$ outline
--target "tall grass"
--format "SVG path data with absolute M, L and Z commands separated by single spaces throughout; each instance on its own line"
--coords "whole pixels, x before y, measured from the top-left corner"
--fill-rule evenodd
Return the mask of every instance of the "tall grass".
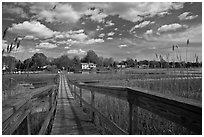
M 30 74 L 28 78 L 26 74 L 19 75 L 17 74 L 13 74 L 11 75 L 3 75 L 2 84 L 3 90 L 4 88 L 3 92 L 11 89 L 14 93 L 12 95 L 14 98 L 15 94 L 21 93 L 19 94 L 22 94 L 28 92 L 32 92 L 32 90 L 27 87 L 23 87 L 18 85 L 20 83 L 26 83 L 45 82 L 46 80 L 47 84 L 56 84 L 57 77 L 56 74 Z M 31 130 L 31 134 L 34 135 L 38 134 L 39 131 L 42 125 L 42 124 L 47 116 L 49 107 L 49 104 L 48 97 L 43 97 L 45 98 L 40 98 L 36 101 L 33 101 L 32 104 L 32 111 L 30 115 Z M 13 133 L 16 134 L 28 134 L 22 130 L 24 129 L 24 127 L 20 126 L 25 124 L 22 124 L 18 127 L 21 130 L 17 130 Z M 10 84 L 8 86 L 8 82 L 10 78 L 16 79 L 15 80 L 16 82 L 11 84 L 11 85 L 12 87 L 9 86 Z M 4 101 L 8 100 L 6 99 L 11 99 L 13 98 L 8 98 L 4 99 L 3 97 L 2 106 L 3 107 L 7 107 L 5 106 L 4 105 Z M 19 131 L 23 131 L 23 132 L 19 132 Z
M 181 70 L 176 69 L 175 75 L 171 75 L 173 71 L 168 71 L 164 69 L 158 70 L 143 70 L 139 69 L 135 70 L 129 69 L 122 72 L 106 74 L 69 74 L 67 79 L 75 80 L 79 82 L 96 80 L 100 80 L 98 84 L 107 85 L 118 86 L 139 87 L 151 90 L 165 94 L 173 94 L 178 96 L 197 100 L 202 101 L 202 78 L 193 79 L 195 77 L 201 76 L 200 70 L 191 70 L 192 74 L 191 78 L 188 78 L 189 82 L 189 91 L 186 90 L 186 76 L 178 73 Z M 141 108 L 138 108 L 138 134 L 170 134 L 182 135 L 189 134 L 194 134 L 194 133 L 179 125 L 165 119 L 159 116 Z M 108 118 L 113 121 L 123 129 L 128 131 L 128 126 L 129 120 L 128 115 L 129 111 L 129 107 L 127 102 L 111 97 L 97 93 L 96 94 L 96 108 Z M 103 125 L 104 128 L 101 129 L 104 134 L 112 134 L 99 118 L 97 118 L 97 122 L 99 125 Z M 83 98 L 89 102 L 90 100 L 90 92 L 86 91 L 83 91 Z

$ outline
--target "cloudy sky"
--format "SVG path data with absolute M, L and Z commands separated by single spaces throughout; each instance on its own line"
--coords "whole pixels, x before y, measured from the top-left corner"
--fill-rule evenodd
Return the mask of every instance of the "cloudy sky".
M 17 58 L 23 60 L 31 56 L 37 52 L 41 52 L 50 57 L 58 57 L 64 54 L 71 56 L 77 55 L 83 57 L 89 49 L 93 49 L 99 56 L 108 57 L 112 57 L 117 60 L 121 60 L 129 57 L 140 60 L 148 59 L 149 60 L 158 60 L 155 54 L 162 55 L 163 59 L 177 60 L 177 56 L 183 60 L 186 60 L 186 52 L 187 50 L 188 61 L 195 61 L 195 56 L 199 56 L 199 60 L 202 60 L 202 3 L 170 3 L 165 2 L 161 3 L 157 2 L 151 3 L 127 2 L 121 2 L 105 3 L 107 2 L 95 3 L 88 2 L 80 3 L 48 3 L 27 3 L 23 2 L 13 3 L 4 3 L 2 5 L 2 33 L 8 27 L 7 33 L 5 37 L 2 41 L 2 48 L 6 48 L 17 36 L 22 39 L 20 48 L 14 50 L 11 54 Z M 172 47 L 174 45 L 179 45 L 173 52 Z M 187 48 L 186 42 L 188 38 L 190 42 Z

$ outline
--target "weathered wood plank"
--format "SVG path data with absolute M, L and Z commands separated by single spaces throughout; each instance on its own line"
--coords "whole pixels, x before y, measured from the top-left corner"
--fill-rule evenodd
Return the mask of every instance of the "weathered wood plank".
M 38 135 L 45 135 L 49 124 L 52 117 L 55 109 L 56 109 L 56 105 L 57 105 L 55 101 L 54 105 L 49 112 L 48 115 L 44 121 L 42 126 L 41 127 L 40 131 L 39 131 Z
M 40 93 L 43 93 L 44 95 L 48 94 L 48 93 L 51 89 L 55 87 L 55 85 L 51 85 L 44 87 L 36 89 L 37 90 L 34 90 L 30 93 L 21 94 L 17 95 L 16 96 L 9 99 L 3 102 L 2 103 L 2 120 L 3 122 L 7 119 L 17 110 L 26 103 L 29 99 L 34 98 L 40 96 Z
M 17 128 L 26 117 L 30 112 L 30 109 L 26 110 L 25 110 L 20 117 L 17 118 L 16 122 L 13 123 L 11 127 L 10 125 L 10 128 L 4 129 L 2 134 L 7 135 L 11 135 Z
M 169 120 L 177 123 L 197 133 L 201 133 L 202 129 L 202 108 L 198 102 L 190 100 L 182 98 L 178 97 L 174 97 L 173 99 L 173 96 L 170 97 L 162 94 L 156 93 L 150 91 L 146 92 L 141 91 L 137 91 L 130 89 L 129 90 L 129 101 L 136 105 L 140 107 L 156 114 Z
M 82 109 L 79 105 L 74 99 L 69 89 L 65 76 L 61 75 L 60 78 L 59 90 L 56 112 L 53 125 L 52 128 L 51 134 L 54 135 L 66 134 L 71 135 L 93 134 L 99 134 L 99 133 L 93 123 L 92 124 L 88 118 L 88 116 L 83 113 Z
M 31 111 L 32 107 L 32 101 L 35 101 L 37 96 L 38 98 L 40 94 L 40 93 L 45 94 L 49 94 L 48 90 L 49 91 L 53 88 L 55 88 L 55 85 L 51 85 L 47 86 L 34 90 L 33 89 L 31 93 L 27 92 L 24 94 L 19 94 L 14 97 L 12 97 L 2 103 L 3 110 L 2 113 L 2 134 L 12 134 L 13 132 L 21 123 L 27 116 L 27 111 Z M 26 110 L 26 113 L 23 112 Z
M 81 88 L 86 89 L 85 91 L 88 90 L 96 92 L 103 94 L 104 94 L 114 97 L 124 100 L 127 100 L 128 92 L 127 93 L 126 88 L 122 87 L 112 86 L 108 86 L 94 85 L 90 85 L 81 83 L 79 84 L 75 84 Z
M 86 102 L 83 98 L 80 98 L 81 97 L 77 94 L 76 96 L 79 98 L 81 99 L 79 100 L 83 100 L 82 101 L 85 105 L 86 106 L 90 109 L 96 113 L 96 115 L 97 115 L 101 118 L 104 123 L 105 124 L 112 130 L 115 135 L 127 135 L 128 133 L 122 129 L 116 124 L 107 118 L 102 114 L 94 107 L 90 104 Z

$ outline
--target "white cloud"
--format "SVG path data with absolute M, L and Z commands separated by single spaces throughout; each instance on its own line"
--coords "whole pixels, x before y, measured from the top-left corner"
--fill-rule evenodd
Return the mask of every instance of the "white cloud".
M 65 36 L 61 34 L 58 34 L 54 37 L 61 39 L 65 38 Z
M 191 14 L 191 12 L 185 12 L 181 14 L 177 17 L 181 20 L 190 20 L 194 19 L 198 17 L 198 15 L 193 15 L 189 16 L 187 15 Z
M 143 22 L 139 24 L 134 26 L 130 31 L 131 33 L 134 29 L 138 28 L 142 28 L 150 24 L 154 24 L 156 22 L 152 21 L 153 22 L 149 21 L 143 21 Z
M 187 28 L 187 26 L 185 25 L 181 25 L 177 23 L 172 24 L 166 25 L 166 24 L 158 28 L 158 31 L 161 32 L 172 31 L 173 30 L 174 31 L 180 28 Z
M 31 5 L 30 8 L 30 12 L 36 15 L 33 17 L 36 18 L 40 20 L 45 20 L 47 22 L 60 22 L 73 23 L 77 22 L 80 18 L 81 16 L 79 12 L 75 11 L 72 7 L 72 5 L 65 3 L 33 3 L 32 7 Z M 55 6 L 56 5 L 55 9 L 51 9 Z
M 58 47 L 56 46 L 58 45 L 47 42 L 43 42 L 41 43 L 37 45 L 36 44 L 36 48 L 41 48 L 50 49 Z
M 30 21 L 24 21 L 23 23 L 15 24 L 13 24 L 11 28 L 8 29 L 8 31 L 9 31 L 16 34 L 23 36 L 32 36 L 36 38 L 48 38 L 52 37 L 59 32 L 55 32 L 48 28 L 44 25 L 37 21 L 33 21 L 29 22 Z
M 89 37 L 85 34 L 83 29 L 79 29 L 81 30 L 74 30 L 76 31 L 71 30 L 66 32 L 62 32 L 56 35 L 55 37 L 58 38 L 64 38 L 73 39 L 79 41 L 83 41 Z
M 112 40 L 113 38 L 112 37 L 108 37 L 107 40 Z
M 66 42 L 68 43 L 66 44 L 71 44 L 71 45 L 75 44 L 79 44 L 80 42 L 76 40 L 70 39 L 69 38 Z
M 113 32 L 111 32 L 106 35 L 111 36 L 112 36 L 116 33 Z
M 112 20 L 108 21 L 107 20 L 105 26 L 107 27 L 115 25 L 115 23 L 112 23 Z
M 67 53 L 70 54 L 85 54 L 87 52 L 81 49 L 77 50 L 78 49 L 71 49 L 73 50 L 68 50 Z
M 96 30 L 99 31 L 104 29 L 100 26 L 97 26 Z
M 28 51 L 28 52 L 35 53 L 40 51 L 40 49 L 33 48 L 29 48 Z
M 68 43 L 64 40 L 62 41 L 58 41 L 55 43 L 60 44 L 64 44 Z
M 89 37 L 85 34 L 83 33 L 77 33 L 79 34 L 74 34 L 70 35 L 70 38 L 77 39 L 75 40 L 83 41 L 87 38 Z
M 68 49 L 71 47 L 67 46 L 63 48 Z
M 106 34 L 103 33 L 99 34 L 98 38 L 99 37 L 104 37 L 105 35 Z
M 117 47 L 122 48 L 124 48 L 128 46 L 126 44 L 122 44 Z
M 152 28 L 151 30 L 148 30 L 144 33 L 147 34 L 152 34 L 153 32 Z
M 119 29 L 117 28 L 113 29 L 116 31 Z
M 101 43 L 105 41 L 102 39 L 90 39 L 86 41 L 85 40 L 85 44 L 88 44 Z
M 117 3 L 109 3 L 106 5 L 104 5 L 105 8 L 104 12 L 107 14 L 115 15 L 118 14 L 121 18 L 135 22 L 140 21 L 145 18 L 141 16 L 148 16 L 152 17 L 164 11 L 175 10 L 182 8 L 184 3 L 172 2 L 129 2 L 125 3 L 123 2 L 119 2 Z
M 202 24 L 199 25 L 195 26 L 193 26 L 188 28 L 184 31 L 175 33 L 171 33 L 171 34 L 168 33 L 155 37 L 152 35 L 151 36 L 153 37 L 148 37 L 148 40 L 154 41 L 158 41 L 159 43 L 164 42 L 174 42 L 178 43 L 179 42 L 186 43 L 187 38 L 188 39 L 191 41 L 189 42 L 202 43 Z
M 66 32 L 61 32 L 55 35 L 55 38 L 60 39 L 67 39 L 66 43 L 69 44 L 74 44 L 83 43 L 87 38 L 88 40 L 88 36 L 85 34 L 83 29 L 79 29 L 81 30 L 74 30 L 76 31 L 71 30 Z M 66 42 L 64 41 L 60 41 L 56 43 L 60 44 L 64 44 Z
M 101 23 L 99 22 L 104 22 L 104 17 L 105 19 L 108 15 L 100 11 L 101 10 L 97 8 L 93 9 L 90 9 L 89 7 L 89 9 L 85 11 L 84 15 L 89 16 L 91 20 L 95 21 Z
M 21 18 L 28 18 L 28 16 L 21 7 L 15 7 L 12 5 L 3 5 L 2 11 L 3 13 L 7 13 L 15 15 L 20 15 Z
M 165 15 L 171 14 L 169 12 L 165 11 L 158 13 L 157 15 L 161 17 L 163 17 Z
M 23 38 L 26 39 L 32 40 L 33 39 L 34 40 L 39 39 L 35 37 L 30 35 L 28 35 Z
M 56 35 L 56 38 L 60 38 L 67 39 L 66 44 L 72 44 L 70 45 L 77 44 L 87 44 L 100 43 L 105 41 L 102 39 L 89 39 L 91 38 L 87 35 L 85 33 L 83 29 L 79 29 L 81 30 L 74 30 L 76 31 L 71 30 L 66 32 L 62 32 Z M 63 44 L 66 42 L 64 41 L 59 42 L 61 41 L 57 42 L 59 44 Z M 106 34 L 101 33 L 103 34 L 98 35 L 101 37 L 102 37 Z

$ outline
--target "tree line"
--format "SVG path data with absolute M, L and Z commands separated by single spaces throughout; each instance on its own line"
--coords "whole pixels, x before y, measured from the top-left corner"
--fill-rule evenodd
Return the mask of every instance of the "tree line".
M 60 69 L 66 69 L 66 70 L 75 72 L 76 71 L 81 71 L 81 63 L 93 63 L 97 65 L 97 70 L 107 70 L 113 69 L 120 68 L 120 66 L 131 67 L 147 66 L 149 68 L 173 68 L 196 67 L 200 67 L 202 66 L 202 62 L 189 62 L 185 63 L 184 61 L 180 62 L 168 62 L 164 60 L 156 61 L 151 61 L 147 60 L 137 61 L 137 59 L 128 58 L 125 60 L 120 61 L 120 62 L 115 60 L 111 57 L 109 58 L 105 58 L 101 56 L 98 56 L 93 50 L 89 50 L 85 56 L 83 58 L 79 58 L 79 56 L 70 57 L 67 55 L 63 55 L 57 58 L 51 59 L 47 58 L 43 53 L 35 53 L 32 57 L 27 59 L 22 62 L 22 61 L 18 60 L 14 57 L 10 56 L 3 56 L 2 59 L 2 65 L 7 67 L 6 71 L 17 71 L 21 70 L 26 71 L 33 71 L 42 70 L 46 65 L 46 69 L 50 71 L 54 71 Z

